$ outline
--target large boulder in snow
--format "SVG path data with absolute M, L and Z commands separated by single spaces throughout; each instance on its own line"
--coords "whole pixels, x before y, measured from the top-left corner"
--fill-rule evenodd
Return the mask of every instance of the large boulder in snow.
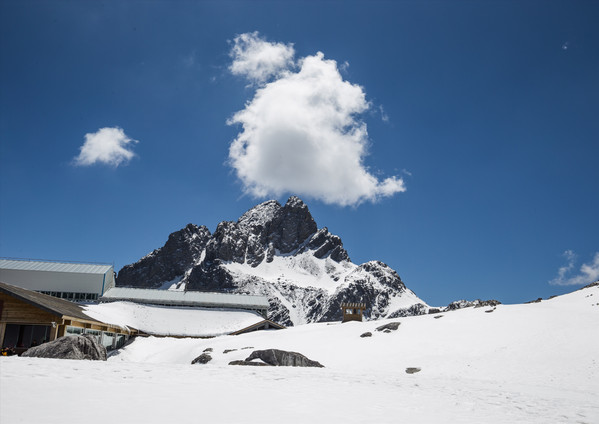
M 96 338 L 90 335 L 79 335 L 62 337 L 53 341 L 31 348 L 24 352 L 21 356 L 28 357 L 88 360 L 99 360 L 106 361 L 107 356 L 105 347 L 97 342 Z
M 393 322 L 382 325 L 376 328 L 376 331 L 381 331 L 387 333 L 397 330 L 401 324 L 400 322 Z
M 253 365 L 252 361 L 255 359 L 260 359 L 263 363 L 273 366 L 313 367 L 324 367 L 323 365 L 316 361 L 309 359 L 300 353 L 280 350 L 276 349 L 268 349 L 262 350 L 253 351 L 248 358 L 245 359 L 246 364 L 241 364 L 240 361 L 235 361 L 229 365 Z
M 211 361 L 212 360 L 212 356 L 208 353 L 207 352 L 203 353 L 194 359 L 191 363 L 192 365 L 197 363 L 201 364 L 205 364 Z

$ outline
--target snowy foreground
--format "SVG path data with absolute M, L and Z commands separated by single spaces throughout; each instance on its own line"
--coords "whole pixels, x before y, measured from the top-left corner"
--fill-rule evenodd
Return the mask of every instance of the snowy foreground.
M 597 286 L 539 303 L 520 305 L 500 305 L 496 308 L 471 308 L 441 314 L 362 323 L 311 324 L 285 330 L 203 339 L 139 338 L 105 362 L 55 360 L 13 357 L 0 359 L 0 423 L 102 423 L 107 421 L 129 423 L 195 423 L 199 422 L 236 423 L 434 423 L 599 423 L 599 290 Z M 253 349 L 275 348 L 296 351 L 322 363 L 327 368 L 244 367 L 227 365 L 229 361 L 246 358 Z M 207 347 L 214 348 L 213 361 L 205 365 L 189 365 Z M 398 331 L 386 334 L 374 331 L 380 324 L 401 321 Z M 422 372 L 406 374 L 406 367 L 420 367 Z M 359 338 L 366 331 L 373 332 L 372 338 Z M 224 349 L 239 349 L 225 354 Z

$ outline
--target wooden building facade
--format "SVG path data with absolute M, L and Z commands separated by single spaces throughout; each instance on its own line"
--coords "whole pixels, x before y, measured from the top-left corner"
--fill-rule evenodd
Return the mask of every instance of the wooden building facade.
M 343 315 L 343 319 L 342 322 L 353 321 L 363 321 L 363 314 L 366 307 L 366 303 L 342 303 L 341 307 Z
M 0 282 L 0 347 L 5 348 L 13 348 L 17 353 L 21 353 L 30 347 L 50 341 L 60 337 L 78 334 L 91 334 L 109 350 L 122 346 L 131 335 L 135 334 L 135 330 L 105 323 L 92 318 L 85 314 L 82 306 L 71 302 L 8 284 Z

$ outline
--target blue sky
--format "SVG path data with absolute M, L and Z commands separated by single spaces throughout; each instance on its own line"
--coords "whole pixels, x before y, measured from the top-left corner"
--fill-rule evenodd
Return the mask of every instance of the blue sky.
M 112 262 L 117 270 L 164 244 L 169 234 L 191 222 L 213 230 L 221 220 L 234 220 L 261 200 L 286 198 L 300 190 L 318 224 L 340 236 L 354 263 L 378 259 L 396 269 L 406 284 L 431 305 L 443 305 L 459 298 L 494 298 L 510 304 L 571 291 L 599 273 L 599 165 L 599 3 L 591 1 L 204 2 L 128 1 L 38 2 L 0 1 L 0 256 L 12 257 Z M 310 133 L 323 156 L 311 156 L 302 143 L 289 143 L 294 158 L 327 159 L 314 173 L 323 184 L 310 184 L 299 160 L 285 163 L 289 179 L 266 173 L 243 148 L 238 162 L 229 159 L 230 144 L 245 136 L 268 164 L 282 147 L 271 140 L 285 139 L 297 125 L 300 136 Z M 243 34 L 256 36 L 251 42 L 283 47 L 275 52 L 293 52 L 258 79 L 247 66 L 234 74 L 232 64 L 243 57 L 231 53 Z M 134 155 L 118 164 L 76 160 L 87 136 L 103 135 Z M 316 101 L 323 109 L 304 109 L 294 99 L 326 91 L 332 102 Z M 302 78 L 309 62 L 309 57 L 331 82 Z M 340 156 L 336 146 L 349 146 L 359 152 L 352 157 Z M 279 88 L 292 86 L 300 96 L 288 96 Z M 252 113 L 236 120 L 236 113 L 251 108 Z M 332 119 L 310 125 L 330 112 Z M 370 182 L 357 190 L 366 177 Z

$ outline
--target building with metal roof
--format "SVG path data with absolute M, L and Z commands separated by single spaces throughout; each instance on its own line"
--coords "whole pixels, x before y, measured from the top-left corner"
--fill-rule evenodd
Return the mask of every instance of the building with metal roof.
M 10 348 L 19 354 L 30 347 L 68 335 L 81 334 L 90 334 L 109 350 L 121 347 L 129 337 L 138 331 L 123 325 L 111 324 L 91 316 L 86 312 L 82 305 L 60 299 L 16 286 L 0 282 L 0 347 L 5 348 Z
M 269 307 L 267 296 L 244 295 L 238 294 L 217 293 L 193 291 L 179 291 L 148 289 L 114 287 L 109 290 L 100 298 L 100 302 L 126 301 L 143 304 L 169 306 L 181 306 L 211 308 L 217 308 L 251 310 L 259 312 L 262 316 L 266 317 L 268 307 Z
M 78 302 L 84 302 L 95 301 L 115 284 L 115 275 L 113 266 L 109 264 L 100 264 L 65 262 L 2 258 L 0 262 L 0 281 L 16 286 L 60 298 Z

